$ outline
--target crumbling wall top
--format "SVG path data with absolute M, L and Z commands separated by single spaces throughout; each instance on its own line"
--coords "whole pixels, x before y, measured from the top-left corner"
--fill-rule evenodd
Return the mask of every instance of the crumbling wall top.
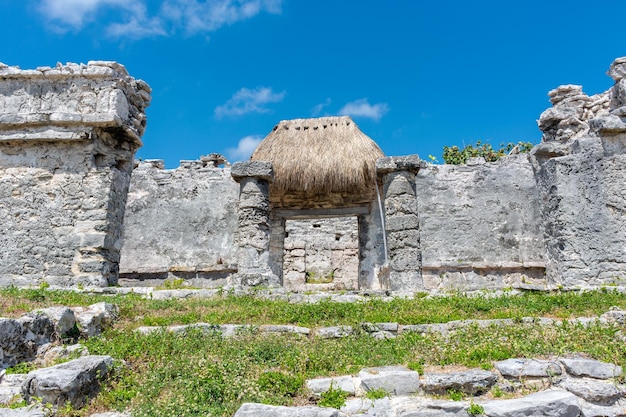
M 24 70 L 0 63 L 0 141 L 27 141 L 84 140 L 88 139 L 92 128 L 118 128 L 124 131 L 126 140 L 134 143 L 135 147 L 141 146 L 141 139 L 146 123 L 145 108 L 149 106 L 151 89 L 144 81 L 135 79 L 129 75 L 124 66 L 116 62 L 102 61 L 90 61 L 86 64 L 68 63 L 64 65 L 59 63 L 54 67 L 39 67 L 34 70 Z

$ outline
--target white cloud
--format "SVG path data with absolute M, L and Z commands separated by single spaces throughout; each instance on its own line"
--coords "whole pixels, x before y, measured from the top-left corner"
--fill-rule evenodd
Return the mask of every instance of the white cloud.
M 155 14 L 151 15 L 147 13 L 148 0 L 39 0 L 38 10 L 55 29 L 62 31 L 82 29 L 87 23 L 101 21 L 104 10 L 119 12 L 119 17 L 105 23 L 106 33 L 113 37 L 145 38 L 146 37 L 171 35 L 181 31 L 189 35 L 213 32 L 224 26 L 251 18 L 262 12 L 281 13 L 281 0 L 160 0 L 157 5 Z
M 339 111 L 339 115 L 347 115 L 355 117 L 363 117 L 378 120 L 389 111 L 389 106 L 385 103 L 370 104 L 366 98 L 362 98 L 348 103 Z
M 232 24 L 239 21 L 248 19 L 264 11 L 276 14 L 281 12 L 281 0 L 211 0 L 207 1 L 189 0 L 167 0 L 162 4 L 161 11 L 162 17 L 170 21 L 177 27 L 182 27 L 187 34 L 194 34 L 204 32 L 212 32 L 223 26 Z
M 324 102 L 316 105 L 312 108 L 311 113 L 313 117 L 320 115 L 323 109 L 328 106 L 333 102 L 330 98 L 327 98 Z
M 95 20 L 95 16 L 97 12 L 106 7 L 116 7 L 126 10 L 136 6 L 138 0 L 42 0 L 38 8 L 43 15 L 60 30 L 77 29 L 81 29 L 87 22 Z
M 265 113 L 270 111 L 264 106 L 269 103 L 273 103 L 282 101 L 286 93 L 284 91 L 279 93 L 273 92 L 271 88 L 265 87 L 258 87 L 253 90 L 246 88 L 242 88 L 238 91 L 224 104 L 215 108 L 214 110 L 216 117 L 220 118 L 224 116 L 238 116 L 249 113 Z
M 263 139 L 261 136 L 254 135 L 250 136 L 247 136 L 241 139 L 240 140 L 236 148 L 228 148 L 225 152 L 227 157 L 230 162 L 234 162 L 241 161 L 249 159 L 252 154 L 259 144 Z

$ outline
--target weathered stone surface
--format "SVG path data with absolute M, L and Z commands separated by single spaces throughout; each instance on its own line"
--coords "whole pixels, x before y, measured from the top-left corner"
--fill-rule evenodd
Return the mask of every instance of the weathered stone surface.
M 165 170 L 149 161 L 139 163 L 132 173 L 124 222 L 124 243 L 121 250 L 120 271 L 120 283 L 124 285 L 161 285 L 165 279 L 181 279 L 196 287 L 217 287 L 227 285 L 226 277 L 236 270 L 237 259 L 234 247 L 237 224 L 237 209 L 240 186 L 231 178 L 229 165 L 221 167 L 202 161 L 172 170 Z
M 459 391 L 469 395 L 479 395 L 488 391 L 497 381 L 497 375 L 488 371 L 474 369 L 468 371 L 444 373 L 428 373 L 424 374 L 421 380 L 421 388 L 426 392 L 444 395 L 449 390 Z
M 96 394 L 99 390 L 100 380 L 106 377 L 113 365 L 113 359 L 109 356 L 87 356 L 47 368 L 38 369 L 29 373 L 22 385 L 22 394 L 28 402 L 34 397 L 40 398 L 43 403 L 50 403 L 54 405 L 63 405 L 68 401 L 77 408 L 85 404 L 88 397 Z
M 31 313 L 17 319 L 0 318 L 0 368 L 4 368 L 15 365 L 20 362 L 33 360 L 36 356 L 39 347 L 56 340 L 57 336 L 54 323 L 47 315 L 40 313 Z
M 557 375 L 561 375 L 562 372 L 558 362 L 554 361 L 531 359 L 510 359 L 497 362 L 494 365 L 497 370 L 506 378 L 551 377 Z
M 591 403 L 609 406 L 614 404 L 619 398 L 624 398 L 625 392 L 623 387 L 619 387 L 614 384 L 590 379 L 576 379 L 570 378 L 563 381 L 558 386 Z
M 359 376 L 363 390 L 368 391 L 378 389 L 382 389 L 393 395 L 404 395 L 418 392 L 420 385 L 419 374 L 402 366 L 383 366 L 385 367 L 368 368 L 364 369 L 359 372 Z
M 35 406 L 31 407 L 26 407 L 14 409 L 0 408 L 0 417 L 47 417 L 47 412 L 39 406 Z
M 79 356 L 85 356 L 89 355 L 89 351 L 85 346 L 78 344 L 66 346 L 55 346 L 45 350 L 43 354 L 38 353 L 39 361 L 45 366 L 49 366 L 58 361 L 63 360 L 67 360 L 71 358 L 75 358 Z
M 314 394 L 319 396 L 322 393 L 329 390 L 332 384 L 333 389 L 340 389 L 345 392 L 351 395 L 354 395 L 356 391 L 355 382 L 351 376 L 337 376 L 339 377 L 322 378 L 307 380 L 306 383 L 307 388 Z
M 614 364 L 607 363 L 591 359 L 579 358 L 563 358 L 559 361 L 564 367 L 567 373 L 574 376 L 590 377 L 600 379 L 607 379 L 620 376 L 622 372 L 622 368 Z
M 467 411 L 469 404 L 463 401 L 449 401 L 425 399 L 410 397 L 391 398 L 391 405 L 394 412 L 393 416 L 404 417 L 469 417 Z
M 306 335 L 310 334 L 310 329 L 304 327 L 289 325 L 261 325 L 259 328 L 260 331 L 270 333 L 290 333 L 295 334 Z
M 92 305 L 86 308 L 78 307 L 74 307 L 73 310 L 76 317 L 81 335 L 85 337 L 90 337 L 101 333 L 104 325 L 112 323 L 118 316 L 117 306 L 105 302 Z
M 144 109 L 150 104 L 150 89 L 145 83 L 131 78 L 119 63 L 93 62 L 87 65 L 72 64 L 28 71 L 3 69 L 4 76 L 0 77 L 0 217 L 4 218 L 0 226 L 0 245 L 3 249 L 3 261 L 0 267 L 0 286 L 15 285 L 35 285 L 45 282 L 55 285 L 66 286 L 82 284 L 86 286 L 115 284 L 117 280 L 122 224 L 134 152 L 140 145 L 145 123 Z
M 311 407 L 291 407 L 275 406 L 251 403 L 244 403 L 237 411 L 234 415 L 234 417 L 340 417 L 345 415 L 338 410 L 329 408 Z
M 613 324 L 620 326 L 626 325 L 626 311 L 621 309 L 617 307 L 611 307 L 609 311 L 605 313 L 600 316 L 600 320 Z
M 393 412 L 389 398 L 386 397 L 381 399 L 372 400 L 361 398 L 348 399 L 343 407 L 341 407 L 340 411 L 351 416 L 374 417 L 395 417 L 395 413 Z
M 272 182 L 274 176 L 272 164 L 270 162 L 262 161 L 254 161 L 237 162 L 232 166 L 231 175 L 235 181 L 240 182 L 244 178 L 250 177 L 264 180 Z
M 55 325 L 55 331 L 60 337 L 64 337 L 74 331 L 76 324 L 76 318 L 74 312 L 70 308 L 66 307 L 51 307 L 43 309 L 36 311 L 48 316 L 52 320 Z
M 347 337 L 353 334 L 354 330 L 351 326 L 333 326 L 327 327 L 317 329 L 315 333 L 317 337 L 326 339 L 333 338 L 340 338 Z
M 484 409 L 484 414 L 490 417 L 539 417 L 543 416 L 548 417 L 578 417 L 581 412 L 577 397 L 567 391 L 559 390 L 552 390 L 529 395 L 518 399 L 489 401 L 481 404 Z
M 496 162 L 476 166 L 458 165 L 429 165 L 418 173 L 415 180 L 419 215 L 419 227 L 424 287 L 428 290 L 470 290 L 503 288 L 520 282 L 545 284 L 543 232 L 537 187 L 532 167 L 526 154 L 506 156 Z
M 26 378 L 26 374 L 10 374 L 8 375 L 4 375 L 4 377 L 0 378 L 0 405 L 8 402 L 17 397 L 21 399 L 21 385 Z M 3 369 L 0 374 L 4 372 Z
M 594 404 L 589 403 L 585 401 L 581 401 L 581 408 L 582 410 L 581 417 L 626 417 L 626 400 L 621 400 L 613 406 L 602 406 Z
M 394 156 L 379 158 L 376 162 L 376 168 L 377 172 L 382 174 L 397 171 L 404 171 L 417 172 L 426 164 L 415 154 L 411 155 L 403 156 Z

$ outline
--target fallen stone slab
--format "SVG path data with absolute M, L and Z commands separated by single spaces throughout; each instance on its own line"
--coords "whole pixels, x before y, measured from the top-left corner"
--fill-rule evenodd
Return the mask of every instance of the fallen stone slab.
M 533 394 L 520 398 L 508 400 L 498 400 L 490 401 L 480 404 L 484 407 L 484 415 L 492 417 L 579 417 L 581 410 L 578 399 L 575 395 L 563 390 L 551 390 Z
M 479 395 L 488 391 L 497 381 L 498 377 L 495 373 L 478 369 L 468 370 L 468 371 L 444 373 L 427 373 L 423 375 L 421 382 L 421 387 L 425 392 L 433 394 L 445 394 L 450 390 L 459 391 L 469 395 Z
M 21 386 L 23 382 L 26 378 L 26 374 L 8 374 L 1 378 L 0 379 L 0 404 L 6 404 L 17 396 L 21 397 Z
M 401 366 L 382 366 L 384 367 L 366 368 L 359 372 L 359 377 L 361 380 L 361 387 L 366 392 L 379 389 L 383 389 L 390 394 L 395 395 L 405 395 L 418 392 L 420 387 L 420 381 L 418 372 L 410 370 Z
M 275 406 L 253 403 L 244 403 L 237 411 L 233 417 L 342 417 L 346 415 L 335 409 L 310 406 L 306 407 L 295 407 Z
M 559 383 L 559 387 L 564 389 L 583 399 L 588 402 L 594 403 L 598 405 L 602 405 L 609 406 L 615 403 L 619 399 L 624 397 L 625 393 L 624 387 L 619 387 L 614 384 L 596 380 L 583 378 L 579 379 L 570 378 Z
M 36 363 L 46 366 L 50 366 L 56 362 L 89 355 L 88 349 L 84 346 L 80 344 L 72 344 L 74 345 L 62 346 L 54 346 L 50 345 L 41 347 L 37 354 L 37 358 Z
M 347 337 L 353 334 L 354 330 L 351 326 L 344 325 L 342 326 L 335 326 L 320 328 L 315 332 L 315 335 L 320 338 L 327 339 L 338 338 L 342 338 Z
M 351 395 L 355 395 L 356 389 L 353 377 L 348 375 L 349 376 L 341 376 L 326 378 L 320 378 L 308 380 L 305 382 L 307 387 L 314 395 L 318 396 L 322 393 L 328 391 L 332 385 L 334 389 L 339 389 Z
M 380 399 L 372 400 L 364 398 L 355 398 L 347 400 L 345 405 L 339 409 L 340 411 L 350 416 L 369 417 L 395 417 L 389 398 L 387 397 Z
M 403 417 L 469 417 L 467 410 L 470 404 L 463 401 L 454 401 L 436 400 L 411 397 L 396 397 L 391 399 L 391 405 L 393 412 L 392 416 Z
M 591 359 L 581 358 L 563 358 L 559 360 L 568 374 L 575 376 L 582 377 L 588 377 L 600 379 L 607 379 L 620 376 L 622 373 L 622 368 L 616 365 Z
M 258 327 L 261 332 L 272 333 L 286 333 L 306 335 L 310 335 L 310 329 L 308 328 L 290 325 L 262 325 Z
M 75 337 L 79 334 L 73 334 L 77 332 L 76 323 L 76 318 L 74 313 L 69 307 L 50 307 L 36 311 L 49 317 L 54 322 L 56 333 L 62 338 L 74 335 Z M 34 312 L 28 314 L 35 314 Z
M 589 403 L 585 401 L 581 401 L 581 406 L 582 412 L 581 417 L 626 417 L 626 400 L 621 400 L 611 406 L 603 406 Z
M 55 326 L 52 320 L 44 314 L 40 313 L 26 315 L 18 319 L 0 318 L 0 368 L 5 368 L 13 366 L 21 362 L 33 360 L 36 356 L 39 347 L 56 340 Z
M 501 375 L 506 378 L 549 377 L 562 374 L 562 371 L 557 361 L 530 359 L 509 359 L 497 362 L 494 365 Z
M 81 336 L 86 337 L 91 337 L 100 334 L 102 331 L 104 326 L 116 320 L 119 315 L 118 307 L 110 303 L 100 302 L 92 305 L 86 308 L 80 307 L 73 307 L 72 310 L 76 317 Z
M 0 408 L 0 417 L 46 417 L 48 414 L 39 406 L 32 406 L 30 407 L 25 407 L 13 409 L 5 408 Z
M 65 404 L 68 400 L 76 408 L 82 407 L 90 396 L 94 395 L 99 391 L 100 381 L 104 379 L 113 366 L 113 359 L 109 356 L 86 356 L 65 363 L 32 371 L 28 374 L 22 385 L 22 395 L 27 401 L 31 401 L 34 397 L 41 399 L 42 403 L 49 403 L 57 406 Z

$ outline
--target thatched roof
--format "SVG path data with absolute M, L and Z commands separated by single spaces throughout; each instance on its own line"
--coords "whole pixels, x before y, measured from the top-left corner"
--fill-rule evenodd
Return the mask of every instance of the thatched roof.
M 375 160 L 385 155 L 376 143 L 362 132 L 350 117 L 344 116 L 281 121 L 259 145 L 250 159 L 272 162 L 274 170 L 273 189 L 283 191 L 301 191 L 310 194 L 349 192 L 357 193 L 373 191 L 376 178 L 375 169 Z

